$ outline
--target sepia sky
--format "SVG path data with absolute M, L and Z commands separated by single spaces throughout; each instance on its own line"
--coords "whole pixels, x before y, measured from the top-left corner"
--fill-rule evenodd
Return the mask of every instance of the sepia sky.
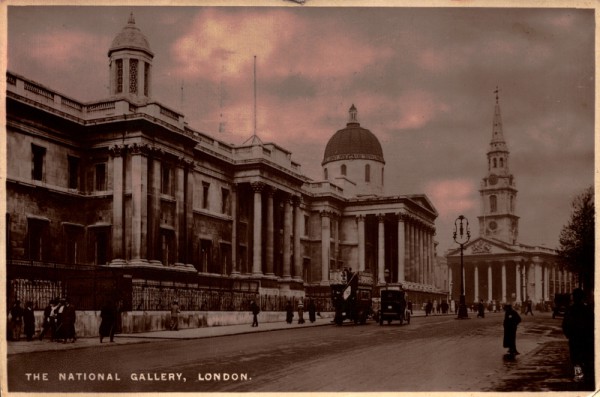
M 386 195 L 426 194 L 440 213 L 436 223 L 439 254 L 458 246 L 452 241 L 453 222 L 460 213 L 470 220 L 472 236 L 479 235 L 477 217 L 481 212 L 479 184 L 487 172 L 487 152 L 491 138 L 496 85 L 499 89 L 504 134 L 510 153 L 510 168 L 516 180 L 521 243 L 557 248 L 559 232 L 571 215 L 571 200 L 594 182 L 594 36 L 594 9 L 338 7 L 293 6 L 281 1 L 282 7 L 76 7 L 8 6 L 8 69 L 83 102 L 94 101 L 108 97 L 108 48 L 133 11 L 137 27 L 145 34 L 155 55 L 153 65 L 153 97 L 159 102 L 185 114 L 190 127 L 232 144 L 241 144 L 254 133 L 253 62 L 256 55 L 257 92 L 257 135 L 265 142 L 273 142 L 289 150 L 309 178 L 320 179 L 324 148 L 329 138 L 347 123 L 349 106 L 356 105 L 361 126 L 372 131 L 381 141 L 386 162 Z

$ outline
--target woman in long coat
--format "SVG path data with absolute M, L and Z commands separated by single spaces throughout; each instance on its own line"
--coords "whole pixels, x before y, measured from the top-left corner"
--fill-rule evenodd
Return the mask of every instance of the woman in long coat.
M 101 310 L 100 317 L 101 315 L 101 322 L 99 330 L 100 338 L 100 343 L 102 343 L 104 337 L 110 337 L 110 342 L 114 342 L 114 336 L 116 328 L 117 312 L 116 308 L 111 301 L 108 301 L 104 307 Z
M 508 355 L 514 355 L 519 354 L 516 348 L 516 333 L 518 324 L 521 322 L 521 318 L 518 313 L 514 310 L 510 304 L 509 304 L 504 307 L 505 313 L 504 324 L 504 330 L 503 347 L 508 348 Z
M 293 320 L 294 312 L 293 305 L 292 307 L 291 301 L 288 301 L 285 307 L 286 315 L 286 322 L 289 324 L 291 324 Z

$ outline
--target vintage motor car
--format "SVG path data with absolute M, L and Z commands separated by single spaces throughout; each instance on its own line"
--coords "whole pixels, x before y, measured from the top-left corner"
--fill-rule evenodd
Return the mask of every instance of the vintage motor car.
M 389 324 L 394 320 L 399 320 L 401 325 L 405 322 L 408 324 L 410 323 L 410 312 L 407 308 L 406 294 L 405 291 L 395 290 L 389 290 L 381 290 L 380 295 L 381 296 L 380 303 L 380 309 L 378 314 L 379 324 L 382 326 L 385 320 Z

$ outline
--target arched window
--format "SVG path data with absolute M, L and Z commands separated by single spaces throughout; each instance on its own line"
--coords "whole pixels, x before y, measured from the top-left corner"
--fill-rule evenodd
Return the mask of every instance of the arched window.
M 510 210 L 512 214 L 514 211 L 514 196 L 511 195 L 510 198 Z
M 370 182 L 370 166 L 371 165 L 367 164 L 365 166 L 365 180 L 366 182 Z
M 347 168 L 345 164 L 342 164 L 341 167 L 341 175 L 346 176 L 347 172 Z
M 491 195 L 490 198 L 490 212 L 494 213 L 495 212 L 497 211 L 497 198 L 495 195 Z
M 328 178 L 328 172 L 327 168 L 324 168 L 324 179 L 327 180 Z
M 381 183 L 383 187 L 384 184 L 384 168 L 382 168 L 381 171 Z
M 500 166 L 501 168 L 505 166 L 504 165 L 503 158 L 500 158 Z
M 496 168 L 497 166 L 497 160 L 495 157 L 493 160 L 493 167 Z

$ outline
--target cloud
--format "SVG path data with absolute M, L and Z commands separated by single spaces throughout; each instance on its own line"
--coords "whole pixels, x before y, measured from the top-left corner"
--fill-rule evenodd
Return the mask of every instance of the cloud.
M 436 180 L 428 182 L 425 186 L 425 192 L 434 204 L 440 215 L 465 213 L 476 210 L 479 203 L 474 196 L 477 189 L 472 180 L 466 179 L 454 179 L 450 180 Z

